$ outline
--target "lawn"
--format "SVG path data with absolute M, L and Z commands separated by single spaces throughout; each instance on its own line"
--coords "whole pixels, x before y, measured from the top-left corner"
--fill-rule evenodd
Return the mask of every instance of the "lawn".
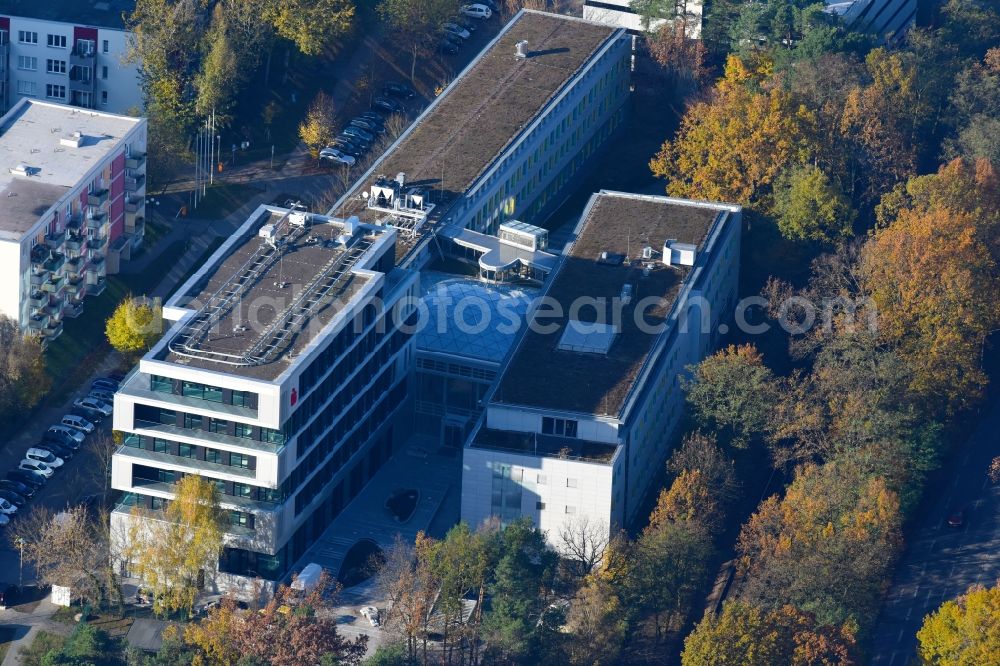
M 167 248 L 141 272 L 122 274 L 108 277 L 106 290 L 97 297 L 88 297 L 85 302 L 84 312 L 78 318 L 65 320 L 63 334 L 49 345 L 46 351 L 46 363 L 53 385 L 48 397 L 48 402 L 62 402 L 90 373 L 104 358 L 110 349 L 104 334 L 105 322 L 120 302 L 129 294 L 142 295 L 152 290 L 177 262 L 184 253 L 186 242 L 177 240 Z
M 45 655 L 51 651 L 61 649 L 67 640 L 65 636 L 42 630 L 36 634 L 34 639 L 30 646 L 21 649 L 19 655 L 20 659 L 20 663 L 26 666 L 40 666 Z

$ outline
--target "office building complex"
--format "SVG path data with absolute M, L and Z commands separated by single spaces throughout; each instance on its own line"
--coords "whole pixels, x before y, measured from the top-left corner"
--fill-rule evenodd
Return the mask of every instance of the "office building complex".
M 401 266 L 421 268 L 437 253 L 462 252 L 478 243 L 482 254 L 491 254 L 482 237 L 455 248 L 453 239 L 463 230 L 493 237 L 508 219 L 528 223 L 544 219 L 566 196 L 568 186 L 621 123 L 629 87 L 632 41 L 625 31 L 571 17 L 521 10 L 331 210 L 331 214 L 360 216 L 364 221 L 395 226 L 400 232 L 398 251 Z M 505 262 L 498 251 L 485 260 L 497 259 L 496 266 L 483 266 L 483 271 L 530 273 L 540 267 L 529 264 L 530 254 L 522 254 L 523 261 Z
M 412 337 L 404 323 L 415 324 L 418 274 L 394 267 L 396 231 L 342 219 L 261 206 L 163 307 L 171 326 L 123 383 L 115 398 L 114 427 L 126 435 L 112 462 L 112 486 L 126 494 L 112 515 L 114 533 L 124 538 L 130 520 L 153 520 L 173 496 L 174 484 L 185 474 L 199 474 L 216 482 L 231 520 L 217 577 L 205 583 L 215 590 L 244 589 L 254 577 L 277 581 L 392 454 L 396 437 L 406 436 L 394 422 L 408 412 L 407 389 L 414 359 Z
M 61 333 L 63 318 L 81 315 L 85 296 L 100 293 L 105 287 L 106 275 L 117 273 L 121 261 L 129 259 L 133 250 L 141 244 L 144 231 L 146 120 L 85 110 L 25 98 L 0 119 L 0 313 L 20 321 L 21 327 L 51 341 Z
M 494 516 L 504 523 L 525 515 L 532 518 L 558 547 L 558 530 L 582 519 L 612 529 L 634 522 L 654 481 L 658 480 L 682 415 L 684 401 L 679 380 L 686 366 L 699 362 L 710 350 L 722 323 L 735 304 L 739 261 L 741 208 L 734 206 L 604 191 L 591 197 L 570 245 L 544 292 L 545 301 L 535 306 L 508 357 L 479 421 L 464 447 L 461 516 L 474 526 Z
M 142 108 L 142 98 L 137 64 L 126 62 L 129 37 L 123 23 L 123 16 L 134 9 L 135 0 L 44 0 L 37 2 L 22 0 L 0 0 L 0 111 L 5 111 L 22 98 L 44 99 L 79 107 L 119 113 Z

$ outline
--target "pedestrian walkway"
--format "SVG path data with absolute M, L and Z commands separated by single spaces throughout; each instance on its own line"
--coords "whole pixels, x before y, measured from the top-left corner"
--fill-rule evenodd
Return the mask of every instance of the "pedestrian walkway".
M 7 652 L 0 666 L 15 666 L 21 663 L 19 651 L 31 645 L 39 631 L 43 630 L 63 634 L 68 633 L 68 625 L 53 620 L 52 616 L 59 607 L 51 603 L 47 597 L 38 603 L 32 611 L 26 613 L 10 608 L 0 612 L 0 622 L 9 627 L 14 627 L 17 636 L 8 646 Z

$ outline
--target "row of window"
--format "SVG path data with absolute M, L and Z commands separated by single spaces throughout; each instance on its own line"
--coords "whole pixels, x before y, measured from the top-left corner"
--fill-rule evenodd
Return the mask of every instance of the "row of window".
M 147 450 L 185 458 L 198 460 L 242 469 L 255 470 L 257 461 L 256 457 L 251 455 L 225 451 L 204 446 L 180 443 L 165 439 L 129 434 L 125 439 L 124 444 L 128 447 Z
M 253 529 L 255 524 L 255 518 L 252 513 L 235 510 L 226 511 L 226 521 L 229 526 L 248 529 Z M 170 504 L 171 500 L 154 496 L 136 494 L 137 505 L 152 510 L 164 510 Z
M 247 391 L 224 389 L 219 387 L 154 375 L 150 375 L 150 391 L 178 395 L 185 397 L 196 398 L 211 402 L 248 408 L 256 410 L 258 406 L 258 394 Z
M 248 440 L 280 445 L 284 444 L 286 440 L 283 431 L 212 417 L 204 417 L 200 415 L 146 405 L 137 404 L 135 408 L 135 418 L 140 428 L 141 422 L 166 425 L 184 429 L 205 431 Z M 198 437 L 198 433 L 191 433 L 191 437 Z
M 576 420 L 550 417 L 543 417 L 542 422 L 542 433 L 547 434 L 574 438 L 577 437 L 578 423 Z
M 68 40 L 67 35 L 51 34 L 46 34 L 46 43 L 48 47 L 57 48 L 67 48 Z M 38 44 L 39 36 L 36 31 L 18 30 L 18 42 L 22 44 Z M 83 49 L 93 53 L 93 42 L 90 40 L 79 40 L 78 43 Z M 109 53 L 110 49 L 109 40 L 102 40 L 102 53 Z
M 38 95 L 38 87 L 35 81 L 18 80 L 16 90 L 19 95 L 33 97 Z M 66 88 L 62 85 L 56 85 L 46 84 L 46 97 L 53 99 L 65 100 L 66 96 Z M 106 90 L 101 92 L 101 105 L 107 106 L 109 99 L 109 94 Z M 79 103 L 85 106 L 89 106 L 89 93 L 81 93 L 87 98 L 81 97 Z M 73 103 L 77 103 L 76 97 L 74 97 Z
M 277 504 L 283 502 L 286 497 L 279 489 L 272 489 L 247 483 L 210 479 L 215 483 L 224 502 L 226 497 L 233 497 L 270 504 Z M 148 483 L 160 483 L 172 485 L 176 484 L 185 476 L 185 472 L 161 469 L 145 465 L 132 465 L 132 483 L 134 487 L 140 487 Z

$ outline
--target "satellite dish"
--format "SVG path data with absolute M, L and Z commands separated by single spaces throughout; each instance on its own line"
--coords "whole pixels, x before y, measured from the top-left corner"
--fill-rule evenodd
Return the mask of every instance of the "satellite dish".
M 369 192 L 365 191 L 363 191 L 360 196 L 365 199 L 368 199 L 370 195 Z

